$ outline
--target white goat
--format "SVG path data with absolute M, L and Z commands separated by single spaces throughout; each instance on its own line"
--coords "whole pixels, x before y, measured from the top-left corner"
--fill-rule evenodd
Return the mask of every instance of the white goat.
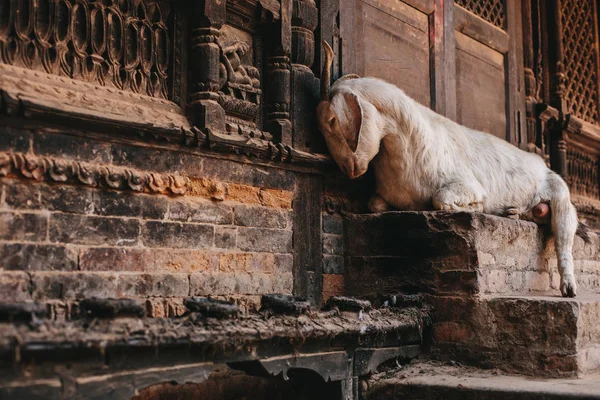
M 409 210 L 453 210 L 476 211 L 499 215 L 533 213 L 534 219 L 547 217 L 549 204 L 552 211 L 550 218 L 555 244 L 561 281 L 560 288 L 562 295 L 572 297 L 576 296 L 576 282 L 574 277 L 572 248 L 578 224 L 576 211 L 570 200 L 569 190 L 562 178 L 548 168 L 539 156 L 524 151 L 494 136 L 462 126 L 438 114 L 415 101 L 394 85 L 375 78 L 340 79 L 331 87 L 331 97 L 328 93 L 329 74 L 333 52 L 325 41 L 326 61 L 323 68 L 321 94 L 322 100 L 317 109 L 320 127 L 332 156 L 342 171 L 352 179 L 363 175 L 371 162 L 376 182 L 376 192 L 368 203 L 371 212 L 382 212 L 390 209 Z

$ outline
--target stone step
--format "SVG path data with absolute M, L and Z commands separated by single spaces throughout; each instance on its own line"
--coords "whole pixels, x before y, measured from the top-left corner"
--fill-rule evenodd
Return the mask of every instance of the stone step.
M 546 229 L 530 222 L 477 213 L 455 212 L 389 212 L 376 214 L 349 215 L 344 222 L 345 250 L 346 254 L 345 281 L 346 294 L 375 300 L 386 294 L 423 292 L 439 295 L 465 294 L 472 295 L 499 295 L 558 294 L 560 281 L 554 249 L 554 240 Z M 591 243 L 587 244 L 580 238 L 576 237 L 573 253 L 575 260 L 575 271 L 579 292 L 598 292 L 600 288 L 600 239 L 597 234 L 591 233 Z
M 471 368 L 455 367 L 431 363 L 421 363 L 402 368 L 393 372 L 375 375 L 368 382 L 368 389 L 363 398 L 370 400 L 381 400 L 408 399 L 419 400 L 442 399 L 481 400 L 527 400 L 600 399 L 600 376 L 591 376 L 580 379 L 533 379 L 529 377 L 499 374 L 495 371 L 475 370 Z
M 508 372 L 549 377 L 581 376 L 593 373 L 600 373 L 600 294 L 586 294 L 573 298 L 530 296 L 482 296 L 476 297 L 454 296 L 430 296 L 429 300 L 434 308 L 431 353 L 434 358 L 458 361 L 486 368 L 498 368 Z

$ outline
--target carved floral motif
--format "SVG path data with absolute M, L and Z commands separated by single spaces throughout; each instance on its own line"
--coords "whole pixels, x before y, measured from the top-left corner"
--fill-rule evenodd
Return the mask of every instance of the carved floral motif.
M 167 73 L 170 49 L 168 28 L 165 22 L 169 10 L 167 4 L 142 0 L 0 0 L 0 63 L 8 64 L 125 90 L 156 97 L 167 98 Z
M 152 193 L 169 193 L 179 195 L 185 194 L 191 184 L 189 178 L 178 175 L 149 173 L 127 168 L 91 164 L 82 162 L 23 154 L 17 154 L 2 152 L 0 156 L 0 176 L 15 175 L 40 181 L 61 182 L 72 182 L 94 187 L 107 187 L 113 189 Z

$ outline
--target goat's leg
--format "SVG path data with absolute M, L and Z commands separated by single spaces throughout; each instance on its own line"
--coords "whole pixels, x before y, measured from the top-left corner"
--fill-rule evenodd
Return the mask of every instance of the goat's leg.
M 388 203 L 382 198 L 378 194 L 374 194 L 370 199 L 368 203 L 368 207 L 371 213 L 378 213 L 388 211 L 391 209 Z
M 574 274 L 572 250 L 574 239 L 578 225 L 578 221 L 575 209 L 571 202 L 568 188 L 566 184 L 559 176 L 554 173 L 549 173 L 547 183 L 551 213 L 550 217 L 551 227 L 555 240 L 555 246 L 558 263 L 558 267 L 561 278 L 560 290 L 564 297 L 575 297 L 577 288 L 576 282 Z
M 446 185 L 437 190 L 432 199 L 433 205 L 436 210 L 470 211 L 483 211 L 483 189 L 479 189 L 461 181 L 457 181 Z

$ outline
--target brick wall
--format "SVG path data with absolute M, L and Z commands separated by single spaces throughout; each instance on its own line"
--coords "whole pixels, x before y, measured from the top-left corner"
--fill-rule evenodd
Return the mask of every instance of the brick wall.
M 344 291 L 344 251 L 343 228 L 343 217 L 338 214 L 323 213 L 322 218 L 322 227 L 323 231 L 322 240 L 322 251 L 323 257 L 322 261 L 323 277 L 323 301 L 326 301 L 330 296 L 343 295 Z
M 80 182 L 57 182 L 44 174 L 38 175 L 12 171 L 0 180 L 0 301 L 39 301 L 49 303 L 58 318 L 70 315 L 74 301 L 86 297 L 131 297 L 145 300 L 150 314 L 157 316 L 182 313 L 182 298 L 192 295 L 228 298 L 255 307 L 262 293 L 293 293 L 292 257 L 294 174 L 286 170 L 174 151 L 168 148 L 154 149 L 135 144 L 95 140 L 61 132 L 42 133 L 31 130 L 4 128 L 0 135 L 0 152 L 52 159 L 59 165 L 82 161 L 101 168 L 127 168 L 137 173 L 172 174 L 190 179 L 187 192 L 181 196 L 166 192 L 143 193 L 128 189 L 113 190 L 107 185 L 87 185 Z

